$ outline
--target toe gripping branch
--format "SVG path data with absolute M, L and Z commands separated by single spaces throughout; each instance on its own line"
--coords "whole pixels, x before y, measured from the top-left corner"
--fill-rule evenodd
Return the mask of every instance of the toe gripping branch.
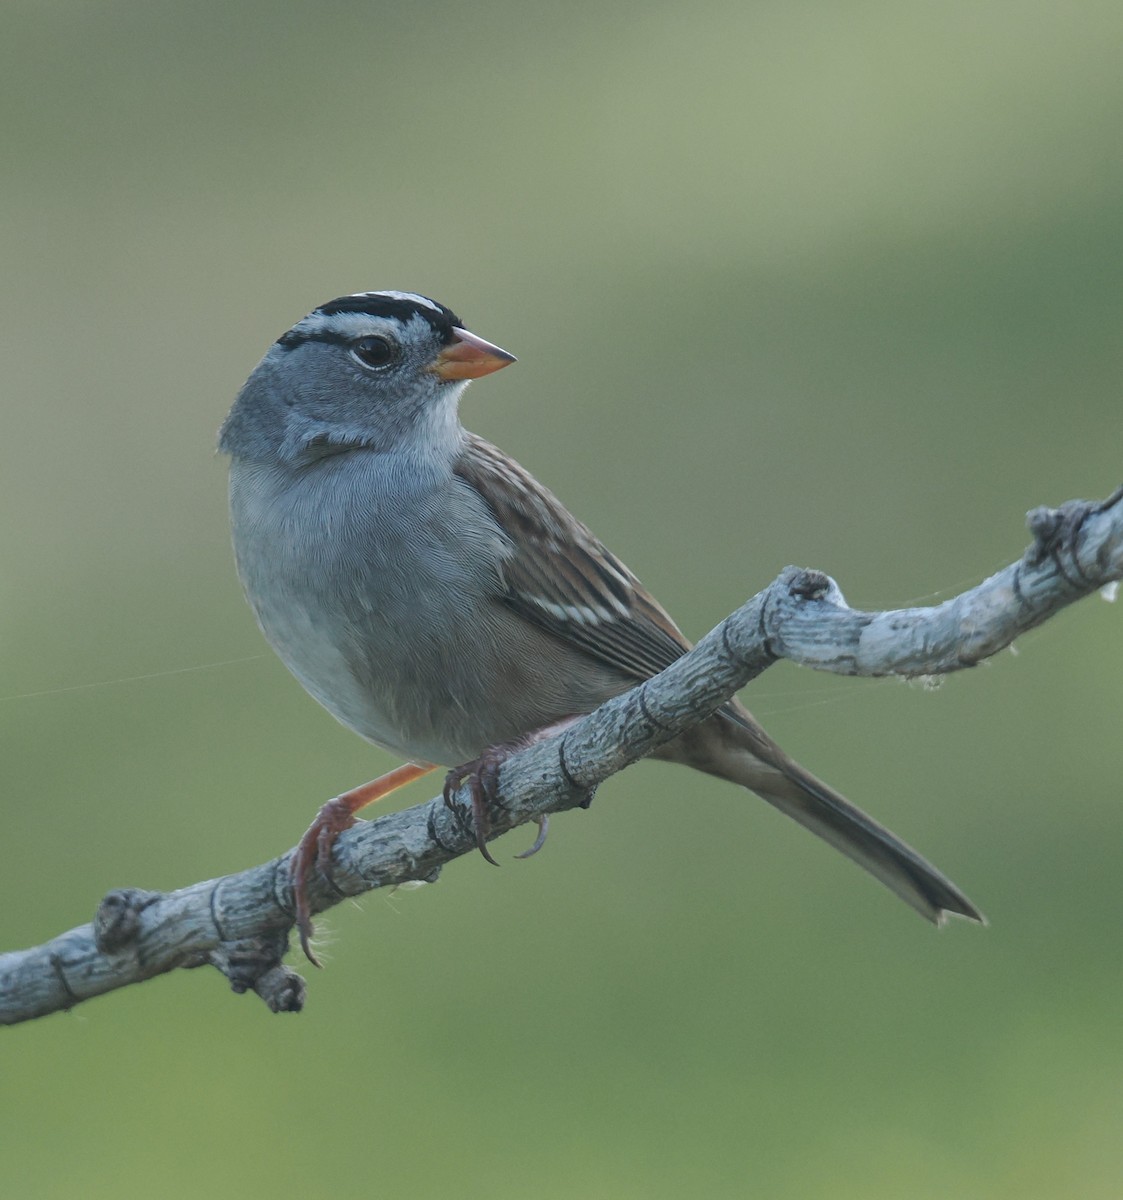
M 308 885 L 313 865 L 324 880 L 334 888 L 332 853 L 337 836 L 355 823 L 355 813 L 360 809 L 383 798 L 399 788 L 435 769 L 429 764 L 406 763 L 381 777 L 335 797 L 322 806 L 317 816 L 303 836 L 289 864 L 293 901 L 293 915 L 304 954 L 313 965 L 322 966 L 310 947 L 313 930 Z
M 493 865 L 499 865 L 488 849 L 487 843 L 491 828 L 488 806 L 498 803 L 498 775 L 503 762 L 520 746 L 492 746 L 480 756 L 449 771 L 446 777 L 442 792 L 445 805 L 457 819 L 466 834 L 474 834 L 475 843 L 484 859 Z M 471 812 L 471 827 L 466 818 L 466 810 L 456 803 L 455 794 L 466 783 L 469 789 Z
M 491 831 L 489 811 L 492 806 L 501 806 L 499 791 L 499 773 L 506 760 L 514 754 L 563 731 L 580 717 L 576 716 L 567 717 L 512 741 L 491 746 L 478 757 L 451 770 L 446 777 L 442 793 L 446 807 L 454 814 L 466 834 L 473 837 L 482 856 L 493 865 L 499 865 L 488 849 L 487 844 Z M 537 853 L 546 842 L 549 828 L 548 814 L 537 816 L 538 834 L 533 844 L 515 858 L 526 859 Z M 471 823 L 469 827 L 466 809 L 456 803 L 455 794 L 466 783 L 470 790 Z M 592 799 L 591 791 L 581 806 L 587 809 Z

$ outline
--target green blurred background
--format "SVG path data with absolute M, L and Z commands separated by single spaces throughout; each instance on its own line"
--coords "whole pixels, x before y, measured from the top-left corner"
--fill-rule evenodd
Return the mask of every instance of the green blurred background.
M 110 886 L 169 888 L 257 863 L 290 847 L 323 799 L 393 765 L 323 714 L 265 650 L 234 579 L 214 433 L 236 390 L 271 340 L 317 303 L 351 290 L 400 287 L 433 294 L 521 361 L 469 393 L 465 420 L 519 457 L 619 551 L 696 637 L 791 562 L 832 571 L 853 605 L 893 606 L 948 597 L 1021 553 L 1028 507 L 1106 493 L 1121 479 L 1123 11 L 1117 1 L 1066 5 L 954 2 L 604 4 L 158 4 L 7 0 L 0 43 L 3 157 L 0 595 L 3 949 L 36 943 L 86 919 Z M 0 1162 L 12 1197 L 270 1195 L 520 1197 L 1118 1197 L 1122 1191 L 1120 611 L 1093 598 L 939 691 L 774 668 L 746 696 L 780 743 L 931 856 L 987 911 L 992 926 L 932 929 L 838 856 L 728 785 L 645 763 L 605 786 L 591 811 L 558 818 L 545 853 L 495 872 L 475 857 L 452 865 L 437 886 L 346 905 L 321 922 L 330 969 L 313 975 L 305 1014 L 275 1018 L 209 971 L 181 973 L 6 1032 L 0 1052 Z

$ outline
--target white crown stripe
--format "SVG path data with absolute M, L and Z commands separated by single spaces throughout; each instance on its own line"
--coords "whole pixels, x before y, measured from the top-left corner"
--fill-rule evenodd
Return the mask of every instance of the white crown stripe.
M 395 318 L 380 316 L 358 312 L 340 312 L 324 314 L 317 310 L 304 318 L 294 326 L 294 331 L 312 337 L 323 334 L 349 338 L 357 338 L 369 333 L 377 333 L 385 331 L 388 325 L 400 324 Z
M 419 294 L 392 290 L 374 291 L 361 292 L 352 294 L 352 298 L 363 298 L 384 297 L 394 300 L 417 304 L 439 314 L 442 312 L 440 306 L 427 297 Z

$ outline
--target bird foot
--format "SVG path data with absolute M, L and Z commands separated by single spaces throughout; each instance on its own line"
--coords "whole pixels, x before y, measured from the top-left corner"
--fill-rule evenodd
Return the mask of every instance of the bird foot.
M 452 769 L 446 777 L 443 792 L 445 804 L 452 812 L 457 812 L 453 799 L 455 792 L 465 784 L 469 784 L 473 826 L 477 847 L 484 858 L 493 865 L 499 865 L 489 852 L 487 842 L 490 831 L 489 806 L 498 801 L 498 773 L 508 757 L 558 733 L 577 720 L 578 716 L 571 716 L 529 733 L 513 741 L 494 745 L 477 758 Z M 538 834 L 532 846 L 514 857 L 520 859 L 528 858 L 537 853 L 545 843 L 549 827 L 548 814 L 537 817 Z
M 331 799 L 321 807 L 317 816 L 301 839 L 289 863 L 290 884 L 292 889 L 294 920 L 304 954 L 314 966 L 322 966 L 311 949 L 311 938 L 314 932 L 307 884 L 313 864 L 321 877 L 334 887 L 332 875 L 332 850 L 338 835 L 355 824 L 355 813 L 361 808 L 382 798 L 435 768 L 426 764 L 408 763 L 376 779 Z
M 339 834 L 354 825 L 356 818 L 341 796 L 335 797 L 323 805 L 312 823 L 301 839 L 290 862 L 290 879 L 293 895 L 294 917 L 303 952 L 310 962 L 317 967 L 322 965 L 311 949 L 310 940 L 313 934 L 313 926 L 307 889 L 309 874 L 313 864 L 325 880 L 332 883 L 331 852 L 335 840 Z
M 493 865 L 499 865 L 487 848 L 487 840 L 490 829 L 488 806 L 496 800 L 499 769 L 507 757 L 522 746 L 516 743 L 491 746 L 479 757 L 450 770 L 446 777 L 442 793 L 446 807 L 459 816 L 453 797 L 456 791 L 465 784 L 469 786 L 474 834 L 477 847 L 485 860 Z

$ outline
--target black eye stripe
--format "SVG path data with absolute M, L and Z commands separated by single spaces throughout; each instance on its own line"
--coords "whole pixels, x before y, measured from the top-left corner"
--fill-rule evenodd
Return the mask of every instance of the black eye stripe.
M 310 342 L 319 342 L 347 346 L 353 341 L 353 337 L 323 330 L 314 332 L 306 332 L 295 329 L 291 329 L 274 343 L 284 350 L 291 350 L 302 344 Z

